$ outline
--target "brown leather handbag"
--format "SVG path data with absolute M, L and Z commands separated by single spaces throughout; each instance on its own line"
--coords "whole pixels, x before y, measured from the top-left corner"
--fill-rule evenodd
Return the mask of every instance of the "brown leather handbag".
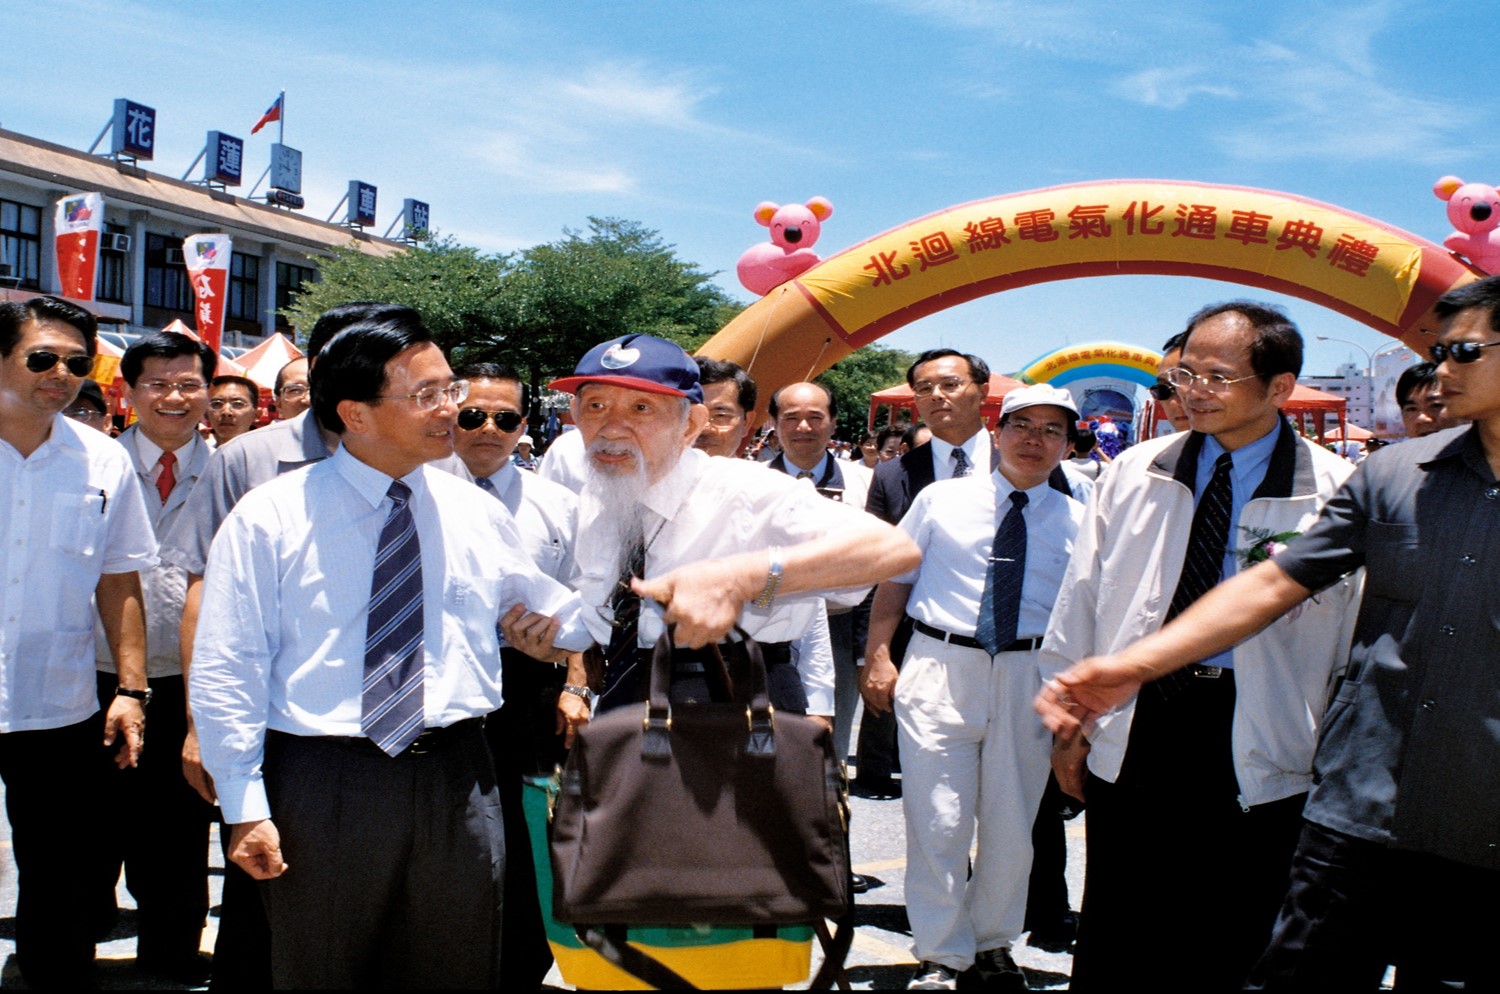
M 670 703 L 672 645 L 665 634 L 654 649 L 648 702 L 617 708 L 582 727 L 568 758 L 554 815 L 551 849 L 555 874 L 554 913 L 559 921 L 581 924 L 783 924 L 843 917 L 851 906 L 846 800 L 830 730 L 801 716 L 774 713 L 767 696 L 765 668 L 758 645 L 747 637 L 726 646 L 733 667 L 726 669 L 718 647 L 706 653 L 705 665 L 715 700 L 708 703 Z

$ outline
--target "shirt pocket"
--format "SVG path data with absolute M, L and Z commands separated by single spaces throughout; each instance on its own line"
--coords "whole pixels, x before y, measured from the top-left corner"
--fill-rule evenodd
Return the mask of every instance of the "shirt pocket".
M 1417 600 L 1424 586 L 1424 572 L 1418 538 L 1418 526 L 1408 523 L 1393 523 L 1371 520 L 1367 530 L 1365 594 L 1392 601 L 1413 602 Z
M 66 493 L 53 496 L 52 501 L 49 537 L 49 547 L 54 551 L 81 558 L 92 557 L 98 550 L 98 545 L 104 532 L 106 499 L 102 491 L 97 493 L 70 494 Z

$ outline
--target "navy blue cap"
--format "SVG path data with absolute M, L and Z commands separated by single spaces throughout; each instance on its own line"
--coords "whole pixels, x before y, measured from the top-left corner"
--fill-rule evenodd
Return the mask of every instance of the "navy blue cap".
M 590 350 L 579 362 L 572 376 L 560 378 L 549 384 L 551 389 L 574 393 L 585 383 L 599 383 L 654 393 L 685 397 L 694 403 L 702 403 L 703 397 L 698 364 L 680 346 L 667 340 L 644 334 L 632 334 L 604 342 Z

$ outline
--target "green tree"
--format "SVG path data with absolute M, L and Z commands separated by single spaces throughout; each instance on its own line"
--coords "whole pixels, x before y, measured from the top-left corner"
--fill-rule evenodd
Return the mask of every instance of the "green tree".
M 475 358 L 495 358 L 510 363 L 535 383 L 569 372 L 582 354 L 599 342 L 630 333 L 647 333 L 671 340 L 690 350 L 699 347 L 742 308 L 711 282 L 712 275 L 679 258 L 656 232 L 630 220 L 590 217 L 588 233 L 566 230 L 563 239 L 521 251 L 506 277 L 493 338 L 469 343 Z
M 856 351 L 833 365 L 816 379 L 833 392 L 838 413 L 839 437 L 856 443 L 866 430 L 870 396 L 875 392 L 904 382 L 906 371 L 915 358 L 913 354 L 900 350 L 870 345 Z
M 362 252 L 354 242 L 320 264 L 320 282 L 306 284 L 295 295 L 287 313 L 303 342 L 319 315 L 335 305 L 364 300 L 396 303 L 414 308 L 442 347 L 451 352 L 475 337 L 491 336 L 511 259 L 503 255 L 486 255 L 447 236 L 427 239 L 409 248 L 383 257 Z

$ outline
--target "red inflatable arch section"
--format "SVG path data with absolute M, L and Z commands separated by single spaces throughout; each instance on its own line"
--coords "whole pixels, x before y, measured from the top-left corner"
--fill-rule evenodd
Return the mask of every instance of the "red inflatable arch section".
M 1128 274 L 1196 276 L 1272 290 L 1325 306 L 1399 339 L 1421 353 L 1437 325 L 1430 312 L 1440 294 L 1480 276 L 1440 245 L 1339 207 L 1288 194 L 1249 188 L 1174 181 L 1112 180 L 1015 193 L 956 206 L 907 223 L 835 255 L 749 306 L 700 349 L 700 354 L 736 361 L 757 378 L 763 400 L 782 385 L 813 377 L 853 351 L 921 317 L 978 297 L 1036 283 L 1076 278 Z

